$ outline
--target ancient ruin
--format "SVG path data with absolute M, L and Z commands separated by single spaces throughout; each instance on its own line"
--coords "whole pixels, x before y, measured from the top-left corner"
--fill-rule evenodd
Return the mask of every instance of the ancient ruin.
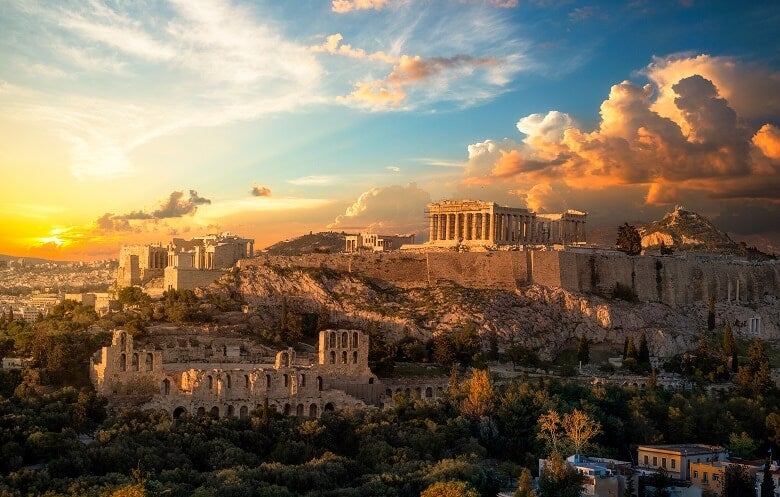
M 473 246 L 542 245 L 570 245 L 583 244 L 585 240 L 585 226 L 587 213 L 573 210 L 557 214 L 537 214 L 525 208 L 500 206 L 494 202 L 445 200 L 441 202 L 427 204 L 427 210 L 429 217 L 429 245 L 447 247 L 458 245 Z
M 254 252 L 254 240 L 244 238 L 228 233 L 201 236 L 188 240 L 174 238 L 165 248 L 160 244 L 121 246 L 117 274 L 117 287 L 144 286 L 158 278 L 163 278 L 161 285 L 164 289 L 191 289 L 213 282 L 227 269 L 233 266 L 238 260 L 252 256 Z
M 245 416 L 250 412 L 265 405 L 283 414 L 314 418 L 329 410 L 383 405 L 394 392 L 381 384 L 368 366 L 369 339 L 365 333 L 355 330 L 324 330 L 319 333 L 318 349 L 315 355 L 298 353 L 290 347 L 277 351 L 243 338 L 183 332 L 176 328 L 156 331 L 153 336 L 135 339 L 124 330 L 114 330 L 111 345 L 96 352 L 90 361 L 90 377 L 98 393 L 109 398 L 115 406 L 134 405 L 163 410 L 176 417 L 186 413 L 193 415 L 208 413 L 215 416 Z M 442 391 L 434 386 L 406 386 L 430 398 L 437 397 Z

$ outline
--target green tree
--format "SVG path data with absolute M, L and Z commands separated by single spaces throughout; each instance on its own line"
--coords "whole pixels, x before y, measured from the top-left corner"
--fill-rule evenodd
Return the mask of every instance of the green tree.
M 714 330 L 716 318 L 715 313 L 715 296 L 711 295 L 709 299 L 708 304 L 707 325 L 708 331 Z
M 753 479 L 747 471 L 745 466 L 737 464 L 731 464 L 726 467 L 722 484 L 723 495 L 730 497 L 755 497 L 755 484 Z
M 533 477 L 530 470 L 527 468 L 523 468 L 518 479 L 518 487 L 514 493 L 514 497 L 536 497 L 536 493 L 534 488 L 534 484 Z
M 540 497 L 579 497 L 580 493 L 585 481 L 585 477 L 579 473 L 576 469 L 568 465 L 557 452 L 553 452 L 543 469 L 540 475 L 539 482 L 539 491 Z
M 635 490 L 634 475 L 628 475 L 626 479 L 626 486 L 623 493 L 623 497 L 635 497 L 636 489 Z
M 747 433 L 743 431 L 739 434 L 735 433 L 731 433 L 728 438 L 728 448 L 730 453 L 736 457 L 744 459 L 752 459 L 755 455 L 758 445 L 754 439 L 750 437 Z
M 618 227 L 618 231 L 616 243 L 616 248 L 630 255 L 639 255 L 642 249 L 641 242 L 641 237 L 635 226 L 629 225 L 627 222 L 623 225 Z
M 773 386 L 773 381 L 771 377 L 771 371 L 766 350 L 766 346 L 760 338 L 756 338 L 747 351 L 747 361 L 739 370 L 734 379 L 738 391 L 741 395 L 754 397 L 763 396 L 772 390 Z
M 638 353 L 634 341 L 630 339 L 628 339 L 628 346 L 626 352 L 626 359 L 631 358 L 638 360 Z
M 470 483 L 462 481 L 448 481 L 446 482 L 436 482 L 426 488 L 420 495 L 420 497 L 480 497 L 479 493 Z
M 596 436 L 601 433 L 601 425 L 584 412 L 575 408 L 571 413 L 564 414 L 561 424 L 567 439 L 571 444 L 576 454 L 580 454 L 583 449 L 587 447 L 591 440 Z
M 579 340 L 577 354 L 578 361 L 584 364 L 588 364 L 590 356 L 589 355 L 589 341 L 583 334 Z
M 140 287 L 133 286 L 131 287 L 125 287 L 119 290 L 117 294 L 117 299 L 124 307 L 145 305 L 150 303 L 150 297 L 146 294 L 143 291 Z
M 760 487 L 760 497 L 775 497 L 775 486 L 774 481 L 772 476 L 771 465 L 771 459 L 769 453 L 766 455 L 765 462 L 763 472 L 763 476 L 762 481 Z

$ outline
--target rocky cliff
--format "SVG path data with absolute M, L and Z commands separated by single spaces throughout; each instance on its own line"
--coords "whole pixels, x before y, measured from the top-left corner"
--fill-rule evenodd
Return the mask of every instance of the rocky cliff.
M 416 288 L 401 288 L 382 280 L 326 268 L 279 266 L 267 262 L 235 269 L 204 291 L 221 296 L 237 296 L 245 301 L 252 314 L 250 321 L 255 328 L 273 329 L 279 326 L 281 308 L 300 314 L 317 314 L 326 309 L 332 322 L 364 329 L 370 326 L 395 339 L 410 336 L 425 340 L 437 333 L 446 332 L 469 321 L 474 322 L 482 335 L 495 330 L 504 346 L 511 341 L 533 348 L 544 358 L 550 358 L 576 338 L 584 336 L 596 343 L 613 346 L 616 351 L 620 349 L 626 336 L 635 337 L 645 331 L 654 355 L 670 356 L 695 347 L 699 332 L 706 328 L 707 308 L 704 302 L 674 307 L 654 302 L 634 303 L 575 293 L 559 288 L 530 285 L 513 290 L 503 289 L 468 288 L 452 284 L 441 284 Z M 775 297 L 769 295 L 764 301 L 749 303 L 719 302 L 716 307 L 719 325 L 728 320 L 738 335 L 746 337 L 757 334 L 769 340 L 780 340 L 780 307 Z M 749 330 L 748 321 L 757 316 L 761 321 L 761 330 Z

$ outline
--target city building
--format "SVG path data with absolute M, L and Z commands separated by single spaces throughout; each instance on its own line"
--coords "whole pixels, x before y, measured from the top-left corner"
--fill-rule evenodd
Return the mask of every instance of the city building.
M 757 472 L 763 468 L 763 461 L 751 461 L 732 458 L 727 461 L 718 461 L 696 462 L 691 463 L 690 468 L 690 479 L 691 483 L 699 488 L 704 492 L 708 492 L 715 497 L 729 497 L 722 494 L 723 482 L 724 482 L 726 469 L 731 465 L 739 465 L 744 466 L 751 479 L 755 479 Z
M 356 235 L 345 235 L 345 252 L 349 253 L 353 253 L 365 250 L 366 251 L 380 252 L 394 249 L 399 247 L 404 244 L 414 244 L 414 235 L 403 236 L 397 235 L 391 236 L 366 233 L 360 233 Z
M 681 480 L 691 480 L 691 465 L 695 463 L 726 461 L 726 451 L 723 447 L 700 444 L 671 444 L 669 445 L 639 445 L 638 450 L 638 468 L 656 471 L 662 469 L 671 477 Z
M 623 495 L 626 485 L 627 479 L 634 477 L 630 462 L 611 459 L 578 455 L 573 455 L 566 458 L 566 463 L 586 478 L 580 494 L 581 496 L 610 497 Z M 550 460 L 544 459 L 539 459 L 539 475 L 543 473 Z
M 496 203 L 470 200 L 446 200 L 428 204 L 427 209 L 429 220 L 429 245 L 447 247 L 459 245 L 475 246 L 573 245 L 585 243 L 585 226 L 587 213 L 573 210 L 557 214 L 537 214 L 524 208 L 501 206 Z

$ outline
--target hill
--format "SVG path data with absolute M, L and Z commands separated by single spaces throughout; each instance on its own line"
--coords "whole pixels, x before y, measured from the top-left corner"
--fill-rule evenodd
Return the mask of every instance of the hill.
M 278 242 L 266 248 L 266 252 L 270 255 L 282 255 L 286 256 L 307 254 L 312 253 L 332 253 L 343 252 L 345 248 L 345 232 L 319 232 L 317 233 L 311 233 L 294 238 Z
M 0 254 L 0 261 L 17 261 L 21 259 L 24 260 L 25 264 L 32 265 L 37 264 L 50 263 L 61 264 L 65 263 L 69 263 L 71 261 L 66 261 L 52 260 L 40 258 L 21 256 L 8 255 L 4 254 Z

